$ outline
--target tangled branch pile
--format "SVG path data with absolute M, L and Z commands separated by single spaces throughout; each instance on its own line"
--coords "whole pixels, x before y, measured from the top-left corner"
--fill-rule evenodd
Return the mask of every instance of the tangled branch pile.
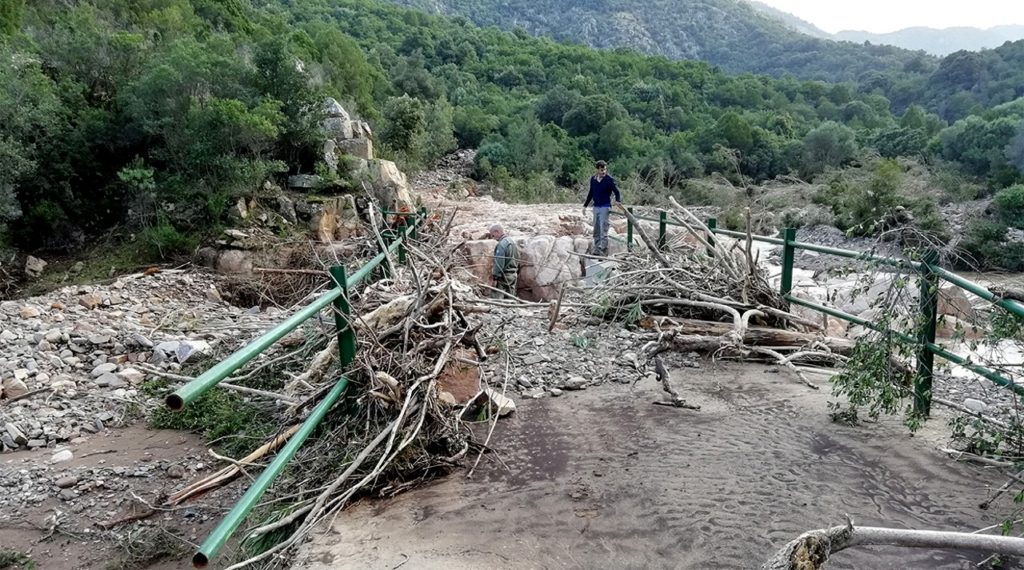
M 716 356 L 768 359 L 792 371 L 811 388 L 818 388 L 804 376 L 805 370 L 796 363 L 835 363 L 844 361 L 853 346 L 849 341 L 821 336 L 821 326 L 790 312 L 785 301 L 771 284 L 752 244 L 749 229 L 746 241 L 714 237 L 704 223 L 673 200 L 669 217 L 684 230 L 661 250 L 634 217 L 634 229 L 647 247 L 647 254 L 624 256 L 614 274 L 591 292 L 601 315 L 657 331 L 657 338 L 644 349 L 648 360 L 670 349 L 712 353 Z
M 295 458 L 250 519 L 261 519 L 246 532 L 241 547 L 252 557 L 231 567 L 236 568 L 258 563 L 273 567 L 287 562 L 282 556 L 303 540 L 317 523 L 333 516 L 359 495 L 391 496 L 458 465 L 471 449 L 483 450 L 460 419 L 460 409 L 438 389 L 438 379 L 460 364 L 478 365 L 487 356 L 463 310 L 462 299 L 473 296 L 473 290 L 451 276 L 456 254 L 440 231 L 435 235 L 421 231 L 420 239 L 408 243 L 406 265 L 393 258 L 391 275 L 350 294 L 353 327 L 359 344 L 355 360 L 342 370 L 332 315 L 309 323 L 300 349 L 270 360 L 280 373 L 290 376 L 277 391 L 260 394 L 278 401 L 282 428 L 276 437 L 234 465 L 173 495 L 169 502 L 175 504 L 234 478 L 254 461 L 280 447 L 293 434 L 304 413 L 312 408 L 326 395 L 341 375 L 351 380 L 347 392 Z M 486 395 L 473 399 L 487 406 Z

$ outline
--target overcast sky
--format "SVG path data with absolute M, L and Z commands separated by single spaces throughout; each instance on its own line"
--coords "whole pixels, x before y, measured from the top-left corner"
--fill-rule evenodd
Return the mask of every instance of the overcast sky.
M 882 33 L 913 26 L 926 26 L 938 28 L 957 26 L 971 26 L 985 28 L 1005 24 L 1024 24 L 1024 0 L 760 0 L 765 3 L 795 15 L 830 33 L 851 29 Z

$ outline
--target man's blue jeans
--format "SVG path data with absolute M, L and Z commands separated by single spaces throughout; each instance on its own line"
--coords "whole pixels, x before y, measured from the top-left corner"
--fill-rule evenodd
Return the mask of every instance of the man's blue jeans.
M 610 222 L 610 207 L 593 207 L 593 254 L 599 256 L 606 256 L 608 252 L 608 234 Z

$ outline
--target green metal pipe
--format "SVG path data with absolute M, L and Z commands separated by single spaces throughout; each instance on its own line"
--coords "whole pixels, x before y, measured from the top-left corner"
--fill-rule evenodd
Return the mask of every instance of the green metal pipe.
M 777 245 L 785 245 L 785 241 L 783 239 L 753 234 L 751 237 L 753 241 L 755 241 Z M 722 235 L 739 239 L 746 239 L 747 233 L 743 232 L 722 229 L 714 228 L 713 231 L 715 234 Z
M 219 551 L 289 462 L 304 442 L 324 418 L 327 412 L 337 401 L 347 387 L 349 379 L 342 377 L 320 403 L 270 464 L 261 474 L 221 522 L 207 538 L 193 557 L 193 567 L 198 568 L 205 568 L 209 562 Z
M 249 362 L 280 339 L 338 299 L 342 291 L 336 287 L 321 296 L 304 308 L 225 359 L 167 397 L 165 403 L 171 410 L 180 410 Z M 354 288 L 366 278 L 381 263 L 387 258 L 383 251 L 362 267 L 347 280 L 349 288 Z M 400 246 L 400 239 L 388 246 L 388 252 L 393 252 Z M 410 226 L 405 233 L 412 231 Z
M 180 410 L 253 359 L 274 343 L 292 331 L 304 322 L 332 303 L 342 292 L 335 288 L 320 296 L 315 301 L 231 355 L 167 397 L 166 405 L 173 410 Z
M 1013 300 L 1007 299 L 1001 299 L 987 289 L 966 279 L 944 269 L 938 268 L 934 269 L 941 279 L 945 280 L 1003 308 L 1004 309 L 1020 317 L 1024 317 L 1024 305 Z
M 798 298 L 792 295 L 786 295 L 784 298 L 791 303 L 803 306 L 870 329 L 885 334 L 890 334 L 899 340 L 906 343 L 913 344 L 917 342 L 915 338 L 900 332 L 884 328 L 871 322 L 841 311 Z
M 965 368 L 988 379 L 1001 386 L 1009 388 L 1018 395 L 1024 396 L 1024 387 L 1011 380 L 1004 377 L 994 371 L 972 363 L 968 360 L 946 350 L 935 344 L 928 344 L 929 351 L 936 355 Z
M 894 258 L 878 256 L 864 252 L 859 252 L 800 242 L 794 242 L 793 245 L 796 249 L 800 249 L 833 255 L 841 257 L 863 261 L 874 261 L 888 265 L 916 271 L 920 269 L 920 263 Z

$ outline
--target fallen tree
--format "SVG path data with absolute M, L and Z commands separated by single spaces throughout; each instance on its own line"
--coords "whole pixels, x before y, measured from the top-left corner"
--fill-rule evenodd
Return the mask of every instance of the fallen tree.
M 808 531 L 786 545 L 761 566 L 761 570 L 822 570 L 831 556 L 845 549 L 860 546 L 890 546 L 939 549 L 970 550 L 1003 555 L 1024 556 L 1024 538 L 969 533 L 911 530 L 871 527 L 857 527 L 850 520 L 847 525 Z

